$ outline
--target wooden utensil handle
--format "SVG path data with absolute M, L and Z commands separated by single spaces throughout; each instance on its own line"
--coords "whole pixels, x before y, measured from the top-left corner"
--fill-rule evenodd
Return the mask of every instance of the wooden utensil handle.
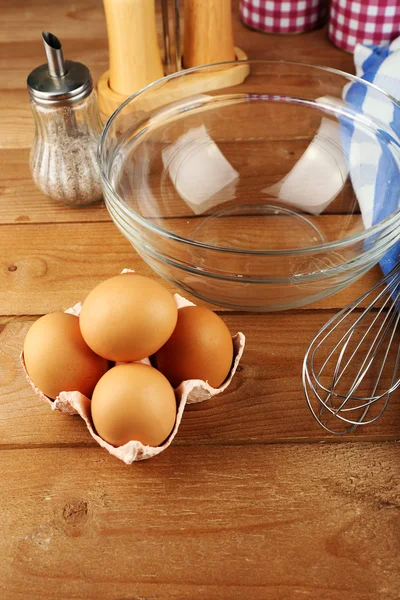
M 109 86 L 115 92 L 122 95 L 128 96 L 157 79 L 163 76 L 163 68 L 157 38 L 155 11 L 155 0 L 103 0 L 107 25 L 109 48 Z
M 235 59 L 232 25 L 231 0 L 185 0 L 184 7 L 184 66 L 187 68 L 204 64 L 233 60 Z

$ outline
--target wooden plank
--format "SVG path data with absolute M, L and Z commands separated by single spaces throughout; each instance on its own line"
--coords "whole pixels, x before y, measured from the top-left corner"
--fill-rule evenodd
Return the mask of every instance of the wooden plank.
M 313 419 L 304 400 L 301 380 L 302 360 L 311 338 L 331 315 L 330 311 L 305 312 L 258 315 L 225 313 L 223 317 L 231 332 L 243 331 L 247 339 L 245 353 L 238 371 L 228 391 L 222 395 L 204 403 L 188 407 L 174 444 L 230 444 L 275 443 L 281 441 L 304 441 L 341 440 L 326 433 Z M 51 411 L 47 405 L 35 397 L 25 379 L 18 359 L 31 319 L 17 318 L 10 321 L 3 319 L 3 330 L 0 334 L 0 407 L 2 417 L 0 421 L 0 445 L 6 447 L 48 445 L 95 444 L 90 437 L 82 420 L 78 417 L 70 417 Z M 373 424 L 361 428 L 344 439 L 364 440 L 400 439 L 400 393 L 393 393 L 386 415 Z M 365 378 L 365 385 L 369 384 L 371 379 Z
M 112 223 L 73 224 L 37 225 L 15 225 L 2 227 L 2 241 L 0 285 L 0 314 L 38 314 L 67 308 L 83 298 L 101 280 L 119 273 L 125 267 L 139 269 L 144 274 L 150 275 L 152 271 L 144 265 L 125 238 L 120 234 Z
M 268 199 L 264 199 L 260 209 L 259 201 L 248 198 L 247 204 L 242 204 L 242 213 L 236 213 L 236 202 L 228 202 L 207 211 L 203 214 L 179 218 L 169 217 L 158 221 L 157 217 L 149 218 L 149 222 L 154 223 L 174 234 L 193 241 L 223 248 L 266 251 L 279 250 L 292 250 L 315 246 L 357 235 L 365 231 L 360 215 L 334 214 L 312 215 L 298 213 L 295 219 L 290 211 L 292 205 L 271 202 L 272 206 L 268 207 Z M 291 259 L 290 266 L 282 259 L 277 259 L 273 267 L 271 258 L 268 265 L 270 277 L 284 277 L 283 268 L 287 276 L 291 276 L 295 267 L 295 260 Z M 325 268 L 357 256 L 354 249 L 344 252 L 339 249 L 335 252 L 331 251 L 319 257 L 322 262 L 328 255 L 331 262 L 326 261 Z M 252 262 L 248 267 L 253 275 L 257 273 L 265 277 L 263 260 L 253 257 Z M 228 265 L 233 264 L 233 259 L 225 257 L 225 268 L 229 270 Z M 193 260 L 202 256 L 200 251 L 192 250 Z M 304 267 L 304 261 L 308 259 L 304 257 L 297 262 Z M 185 211 L 184 202 L 177 211 Z M 311 269 L 315 271 L 317 259 Z M 187 254 L 189 259 L 191 253 L 188 249 Z
M 152 276 L 153 272 L 143 262 L 113 224 L 114 223 L 75 223 L 3 225 L 1 229 L 0 278 L 0 315 L 31 314 L 41 314 L 67 308 L 85 296 L 100 281 L 116 274 L 126 267 L 139 271 L 143 274 Z M 337 308 L 342 307 L 352 299 L 356 298 L 381 277 L 377 267 L 368 273 L 362 281 L 355 282 L 351 287 L 312 307 Z M 340 215 L 331 218 L 328 214 L 327 219 L 339 219 Z
M 173 600 L 226 600 L 263 600 L 270 597 L 279 600 L 298 597 L 332 600 L 395 600 L 399 589 L 400 465 L 398 444 L 343 444 L 337 447 L 304 445 L 233 447 L 174 448 L 154 460 L 128 467 L 94 449 L 70 449 L 1 451 L 0 514 L 2 523 L 0 581 L 6 600 L 52 600 L 56 597 L 71 600 L 167 598 Z
M 107 41 L 104 14 L 101 0 L 91 0 L 70 6 L 62 4 L 56 6 L 48 0 L 13 2 L 12 10 L 7 0 L 3 0 L 5 3 L 4 12 L 7 16 L 7 28 L 3 29 L 0 47 L 0 118 L 2 125 L 1 148 L 29 148 L 33 135 L 34 128 L 26 88 L 26 77 L 31 70 L 43 62 L 43 52 L 39 33 L 43 28 L 59 32 L 63 42 L 65 55 L 72 60 L 86 61 L 96 82 L 107 67 Z M 291 36 L 289 45 L 286 36 L 268 35 L 249 31 L 240 23 L 238 9 L 239 2 L 233 5 L 233 19 L 236 44 L 247 50 L 249 58 L 266 58 L 274 60 L 290 60 L 313 63 L 318 49 L 319 63 L 353 72 L 352 57 L 344 53 L 340 53 L 326 40 L 327 28 L 308 33 L 306 45 L 303 36 Z M 158 22 L 160 31 L 160 14 L 158 10 Z M 43 21 L 43 14 L 48 16 Z
M 23 90 L 27 95 L 26 82 L 28 74 L 34 69 L 46 61 L 41 36 L 45 20 L 41 16 L 41 23 L 38 27 L 25 29 L 24 33 L 27 37 L 22 44 L 20 40 L 14 39 L 6 43 L 0 42 L 0 89 L 16 90 Z M 60 38 L 63 46 L 63 52 L 66 59 L 85 63 L 90 70 L 93 78 L 96 82 L 102 74 L 108 67 L 108 51 L 104 16 L 98 11 L 99 16 L 96 26 L 91 14 L 89 8 L 87 14 L 91 26 L 87 28 L 87 21 L 82 20 L 82 27 L 86 27 L 86 34 L 77 38 L 71 38 L 69 34 L 75 30 L 66 24 L 64 29 L 61 23 L 54 23 L 53 28 L 48 28 L 51 32 L 55 31 Z M 53 15 L 55 8 L 66 10 L 62 5 L 53 3 L 48 15 Z M 94 31 L 93 25 L 100 30 L 97 37 L 89 39 Z M 77 10 L 83 12 L 84 8 L 83 3 L 79 1 L 76 5 Z M 25 9 L 24 13 L 29 13 L 29 9 Z M 76 23 L 81 20 L 75 17 Z
M 0 153 L 0 223 L 13 223 L 26 222 L 37 223 L 42 222 L 49 223 L 63 221 L 109 221 L 110 217 L 104 203 L 98 204 L 83 208 L 70 208 L 48 198 L 33 184 L 29 166 L 29 149 L 2 149 Z
M 90 40 L 98 38 L 104 39 L 106 44 L 106 34 L 104 13 L 101 1 L 97 0 L 85 0 L 75 3 L 55 3 L 51 0 L 17 0 L 10 3 L 6 0 L 2 0 L 1 10 L 7 24 L 2 29 L 1 43 L 5 45 L 17 42 L 21 44 L 34 41 L 40 46 L 40 35 L 42 30 L 48 30 L 56 33 L 64 31 L 64 38 L 61 32 L 59 35 L 62 41 L 72 39 Z M 28 61 L 30 56 L 27 51 L 25 56 Z
M 229 204 L 236 206 L 250 204 L 280 204 L 277 198 L 279 185 L 296 167 L 310 147 L 321 122 L 321 115 L 317 115 L 316 122 L 303 129 L 298 123 L 300 119 L 292 114 L 289 119 L 294 125 L 294 131 L 288 130 L 286 117 L 290 114 L 284 106 L 282 113 L 277 119 L 276 130 L 268 126 L 269 131 L 262 131 L 262 125 L 255 119 L 251 127 L 253 131 L 249 132 L 246 125 L 243 132 L 238 128 L 233 131 L 229 118 L 222 127 L 212 124 L 219 117 L 210 115 L 210 121 L 202 120 L 210 126 L 212 140 L 239 176 L 212 197 L 208 187 L 197 189 L 197 194 L 191 189 L 185 176 L 186 162 L 190 157 L 191 148 L 173 153 L 173 160 L 164 159 L 166 149 L 172 150 L 173 144 L 162 139 L 163 135 L 174 143 L 183 136 L 201 126 L 201 119 L 185 117 L 184 122 L 176 122 L 176 130 L 172 133 L 172 126 L 167 126 L 167 132 L 161 127 L 133 151 L 129 157 L 125 157 L 124 169 L 119 169 L 122 175 L 117 187 L 117 192 L 144 216 L 153 216 L 156 211 L 153 206 L 159 207 L 163 216 L 188 217 L 194 215 L 184 196 L 196 203 L 196 197 L 205 197 L 205 206 L 215 203 L 214 212 L 228 207 L 227 198 L 235 198 Z M 337 173 L 343 186 L 335 191 L 323 214 L 348 214 L 359 213 L 359 205 L 349 176 L 343 180 L 341 173 Z M 197 141 L 197 158 L 200 163 L 209 150 L 200 151 L 204 140 L 201 135 Z M 312 200 L 315 192 L 311 181 L 307 193 Z M 304 189 L 296 196 L 302 198 L 305 211 L 308 207 L 304 199 Z M 274 114 L 274 109 L 267 106 L 263 112 Z M 298 138 L 295 132 L 305 134 Z
M 59 33 L 69 57 L 73 60 L 82 60 L 82 55 L 90 57 L 94 47 L 100 51 L 107 50 L 106 28 L 103 8 L 101 0 L 87 0 L 74 4 L 55 4 L 50 0 L 14 0 L 12 5 L 6 0 L 2 0 L 2 12 L 7 21 L 7 27 L 2 30 L 1 45 L 9 50 L 6 69 L 19 63 L 26 74 L 43 60 L 42 52 L 39 41 L 40 32 L 45 28 Z M 352 55 L 339 51 L 327 40 L 327 27 L 299 36 L 289 36 L 265 34 L 247 29 L 239 20 L 239 0 L 233 0 L 233 22 L 235 43 L 245 51 L 250 59 L 290 60 L 321 64 L 352 72 L 354 69 Z M 16 87 L 23 87 L 23 80 L 19 79 Z M 160 30 L 160 11 L 158 10 L 158 22 Z M 93 54 L 93 61 L 99 60 Z M 157 0 L 157 9 L 161 3 Z M 5 55 L 0 53 L 0 59 Z
M 29 104 L 28 96 L 26 90 L 14 90 L 2 89 L 0 96 L 0 120 L 2 129 L 2 133 L 0 143 L 0 148 L 30 148 L 33 139 L 34 131 L 34 123 L 32 113 Z
M 167 139 L 174 139 L 187 132 L 189 128 L 194 128 L 204 125 L 216 142 L 223 140 L 239 142 L 248 139 L 254 141 L 285 141 L 290 152 L 290 140 L 302 141 L 303 152 L 320 127 L 323 118 L 329 118 L 330 114 L 321 110 L 298 103 L 263 101 L 255 102 L 253 97 L 250 119 L 248 102 L 214 107 L 208 112 L 198 111 L 193 114 L 185 114 L 184 122 L 180 118 L 171 130 L 171 119 L 163 126 L 152 132 L 151 143 L 158 140 L 157 133 Z M 27 90 L 4 88 L 0 105 L 0 117 L 3 128 L 0 148 L 30 148 L 34 131 L 34 122 Z M 239 88 L 223 89 L 220 95 L 229 95 L 229 93 L 274 94 L 297 96 L 299 84 L 297 73 L 292 86 L 285 86 L 278 77 L 274 88 L 264 82 L 266 74 L 258 82 L 256 77 L 250 77 L 247 83 Z M 316 76 L 302 92 L 302 97 L 314 100 L 320 92 L 317 85 L 318 80 Z M 131 111 L 149 109 L 140 95 L 131 105 Z M 340 81 L 333 87 L 332 96 L 336 97 L 345 81 Z M 264 153 L 269 151 L 260 147 L 260 158 L 265 160 Z M 9 98 L 13 98 L 11 111 Z M 270 144 L 272 150 L 278 144 Z M 17 114 L 19 119 L 15 120 Z
M 0 149 L 0 223 L 39 222 L 47 223 L 65 221 L 108 221 L 110 218 L 104 204 L 81 208 L 70 208 L 47 198 L 33 183 L 29 166 L 29 157 L 30 149 Z M 277 141 L 260 145 L 260 149 L 251 146 L 252 157 L 250 162 L 249 155 L 250 146 L 245 142 L 239 142 L 235 145 L 227 142 L 219 145 L 234 167 L 245 178 L 245 182 L 240 181 L 236 193 L 236 204 L 242 199 L 242 203 L 268 203 L 268 195 L 262 191 L 268 185 L 275 183 L 287 175 L 302 155 L 309 142 L 301 140 L 287 140 L 282 142 Z M 163 183 L 162 198 L 163 214 L 175 217 L 192 217 L 194 212 L 180 199 L 168 178 Z M 351 184 L 349 180 L 333 203 L 324 210 L 326 214 L 347 213 L 358 210 Z M 160 198 L 160 171 L 149 177 L 149 188 L 155 199 Z
M 152 142 L 157 141 L 157 132 L 167 139 L 173 139 L 193 128 L 204 125 L 216 142 L 223 140 L 238 142 L 244 139 L 280 141 L 301 140 L 305 149 L 319 128 L 323 117 L 328 118 L 329 113 L 299 103 L 269 102 L 264 101 L 252 102 L 250 119 L 248 103 L 225 104 L 223 108 L 217 106 L 208 112 L 199 110 L 193 114 L 185 114 L 185 121 L 178 120 L 171 130 L 171 119 L 164 126 L 152 131 Z M 2 92 L 3 97 L 0 106 L 0 117 L 3 128 L 0 148 L 30 148 L 34 131 L 34 122 L 27 89 L 10 89 L 6 87 Z M 284 85 L 277 76 L 276 88 L 271 87 L 271 83 L 265 84 L 265 73 L 259 80 L 251 75 L 247 83 L 239 88 L 223 89 L 220 95 L 229 95 L 229 93 L 274 94 L 297 96 L 299 84 L 297 74 L 293 75 L 294 80 L 292 86 Z M 314 100 L 320 91 L 317 85 L 319 79 L 316 76 L 302 92 L 302 97 Z M 150 110 L 140 95 L 131 105 L 131 110 Z M 331 95 L 336 97 L 344 81 L 340 81 L 333 88 Z M 263 158 L 264 149 L 260 148 L 260 158 Z M 13 98 L 12 111 L 10 109 L 10 98 Z M 15 120 L 17 114 L 19 119 Z
M 234 34 L 235 44 L 244 49 L 250 60 L 251 59 L 285 60 L 326 66 L 352 73 L 354 72 L 354 64 L 352 55 L 337 49 L 328 39 L 328 26 L 300 35 L 293 35 L 265 34 L 261 32 L 250 31 L 241 24 L 238 14 L 238 2 L 233 1 L 234 11 Z

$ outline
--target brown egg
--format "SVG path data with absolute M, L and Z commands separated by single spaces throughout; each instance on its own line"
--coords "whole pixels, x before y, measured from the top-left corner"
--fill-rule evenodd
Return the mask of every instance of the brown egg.
M 156 352 L 167 340 L 174 329 L 177 319 L 177 309 L 172 295 L 166 288 L 156 281 L 149 278 L 134 274 L 122 274 L 104 281 L 90 292 L 83 304 L 80 316 L 80 325 L 82 334 L 87 344 L 98 354 L 110 360 L 121 362 L 131 362 L 140 360 Z
M 219 387 L 228 376 L 233 361 L 233 345 L 230 333 L 226 325 L 221 318 L 212 311 L 206 308 L 194 306 L 189 306 L 178 309 L 178 320 L 174 332 L 167 342 L 155 355 L 155 362 L 157 367 L 167 378 L 175 389 L 182 381 L 190 379 L 200 379 L 206 381 L 213 387 Z
M 36 321 L 28 331 L 24 344 L 24 360 L 28 374 L 38 388 L 51 399 L 55 399 L 61 391 L 79 391 L 90 398 L 96 384 L 109 367 L 109 361 L 97 355 L 87 346 L 80 332 L 78 316 L 59 312 L 45 315 Z
M 140 441 L 145 445 L 158 446 L 168 437 L 174 426 L 176 415 L 176 403 L 174 391 L 166 378 L 158 371 L 152 367 L 141 364 L 126 364 L 117 366 L 109 370 L 99 381 L 93 393 L 91 405 L 93 424 L 99 436 L 109 443 L 115 446 L 120 446 L 132 440 Z

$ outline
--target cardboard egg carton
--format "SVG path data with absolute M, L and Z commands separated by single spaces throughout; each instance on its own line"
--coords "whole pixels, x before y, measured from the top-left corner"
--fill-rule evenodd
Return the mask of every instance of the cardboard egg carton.
M 27 373 L 22 350 L 20 358 L 26 377 L 35 394 L 48 404 L 53 409 L 71 415 L 79 415 L 85 422 L 91 437 L 111 454 L 125 463 L 130 464 L 135 461 L 149 459 L 161 453 L 171 445 L 178 431 L 186 405 L 202 402 L 222 393 L 228 388 L 237 369 L 244 350 L 245 342 L 245 335 L 240 332 L 233 336 L 234 357 L 230 373 L 224 383 L 218 388 L 214 388 L 205 381 L 201 380 L 188 380 L 183 382 L 174 390 L 177 401 L 177 413 L 174 428 L 165 442 L 158 447 L 147 446 L 136 440 L 131 440 L 122 446 L 116 447 L 108 443 L 98 436 L 94 428 L 91 416 L 91 400 L 78 391 L 61 392 L 55 400 L 50 400 L 33 382 Z M 174 299 L 178 309 L 187 306 L 194 306 L 194 304 L 178 294 L 174 294 Z M 80 302 L 64 312 L 79 316 L 82 306 Z M 138 362 L 150 365 L 149 357 Z M 134 272 L 125 268 L 123 273 Z

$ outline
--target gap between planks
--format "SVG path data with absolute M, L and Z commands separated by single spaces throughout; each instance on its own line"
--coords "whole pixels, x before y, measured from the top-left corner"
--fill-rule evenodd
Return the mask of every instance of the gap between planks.
M 283 311 L 276 311 L 276 313 L 266 311 L 262 312 L 251 311 L 244 311 L 226 310 L 215 308 L 211 308 L 211 310 L 225 319 L 226 315 L 243 317 L 248 316 L 259 317 L 264 315 L 279 314 L 285 314 L 289 313 L 294 316 L 299 315 L 310 315 L 316 313 L 319 315 L 326 315 L 327 319 L 333 316 L 339 312 L 339 309 L 333 308 L 315 308 L 311 305 L 300 309 L 294 309 Z M 33 321 L 49 313 L 29 314 L 17 314 L 0 315 L 0 326 L 17 321 Z M 356 308 L 352 311 L 356 314 L 364 313 L 365 307 Z M 377 308 L 375 309 L 371 309 L 371 312 L 377 312 L 381 309 Z
M 6 222 L 0 222 L 0 227 L 43 225 L 78 225 L 110 223 L 115 223 L 107 211 L 106 218 L 94 218 L 87 220 L 73 220 L 75 219 L 61 221 L 56 219 L 51 220 L 33 221 L 17 220 Z M 196 215 L 170 216 L 162 219 L 166 221 L 193 220 L 202 219 L 209 217 L 209 214 L 203 214 L 201 215 Z M 349 213 L 337 211 L 337 212 L 323 214 L 317 216 L 320 218 L 341 217 L 348 218 L 354 216 L 358 217 L 360 213 L 354 213 L 350 216 Z M 145 217 L 146 221 L 152 222 L 156 222 L 160 220 L 160 217 Z M 251 215 L 241 215 L 241 217 L 237 217 L 236 215 L 228 215 L 224 218 L 241 218 Z M 313 217 L 316 215 L 305 215 Z M 168 230 L 164 230 L 170 233 Z
M 210 440 L 174 441 L 172 447 L 201 447 L 205 446 L 230 448 L 229 447 L 263 446 L 314 445 L 334 445 L 346 443 L 348 444 L 371 443 L 400 443 L 400 436 L 387 435 L 355 436 L 350 434 L 347 436 L 339 436 L 307 438 L 280 438 L 265 440 L 248 440 L 226 441 Z M 105 452 L 95 441 L 88 441 L 87 443 L 83 442 L 60 444 L 62 443 L 42 443 L 0 444 L 0 451 L 17 451 L 24 450 L 28 451 L 40 449 L 72 449 L 76 448 L 85 449 L 89 449 L 98 448 L 102 453 Z

